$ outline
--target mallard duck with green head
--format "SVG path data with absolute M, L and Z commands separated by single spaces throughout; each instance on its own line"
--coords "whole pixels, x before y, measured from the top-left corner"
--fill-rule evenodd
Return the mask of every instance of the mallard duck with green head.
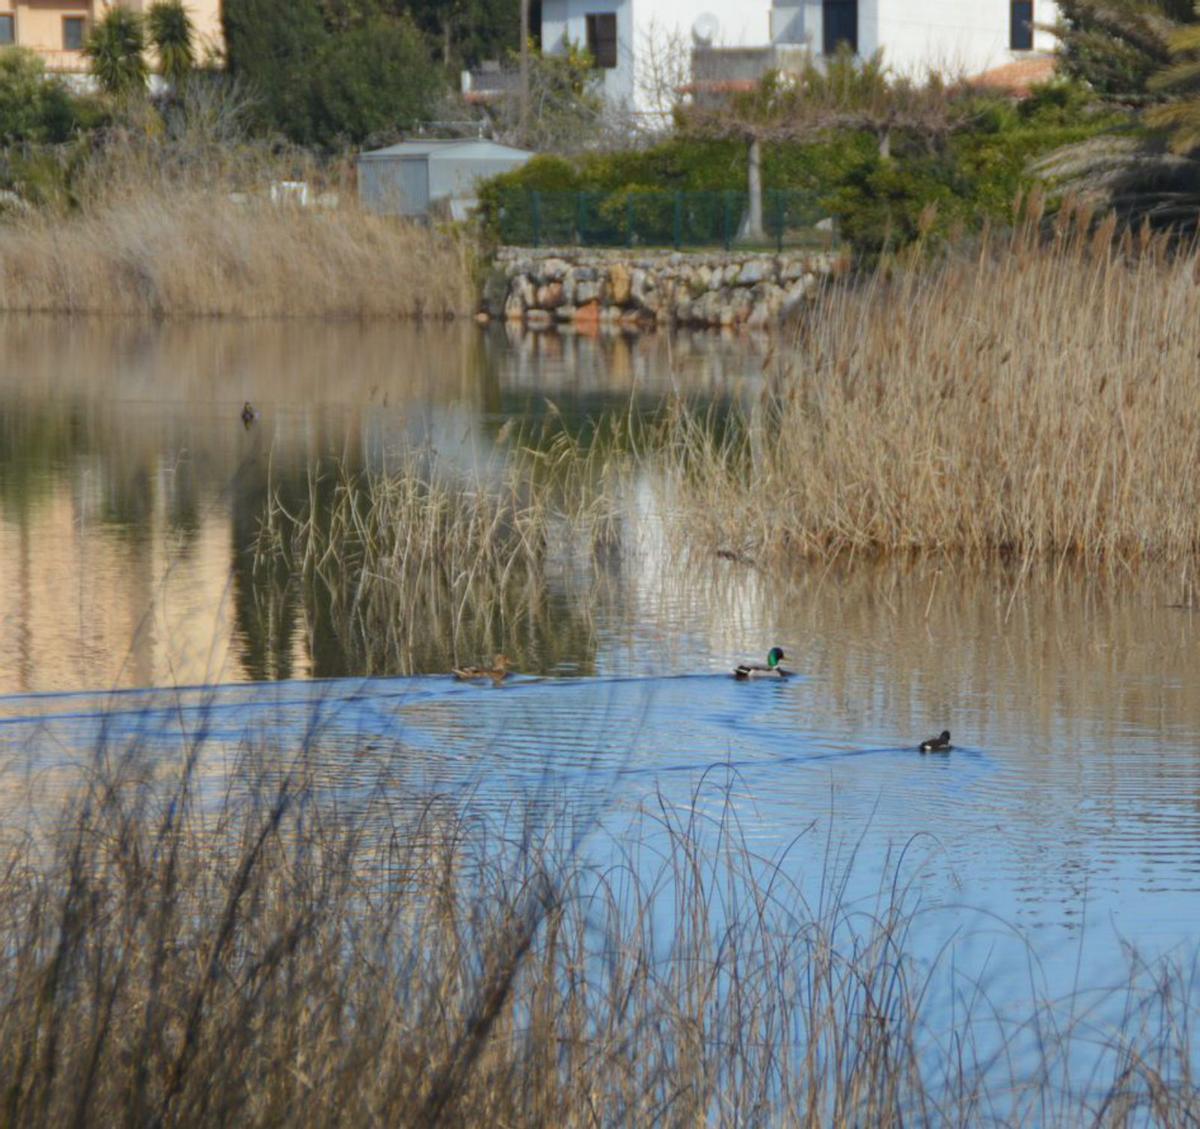
M 494 683 L 498 684 L 508 676 L 510 661 L 505 654 L 498 654 L 494 657 L 492 667 L 467 666 L 460 668 L 454 668 L 452 672 L 457 679 L 470 681 L 490 678 Z
M 733 671 L 734 677 L 740 680 L 763 678 L 786 678 L 794 672 L 785 669 L 779 665 L 781 660 L 785 658 L 785 654 L 782 648 L 775 646 L 768 652 L 766 665 L 746 663 L 740 664 Z

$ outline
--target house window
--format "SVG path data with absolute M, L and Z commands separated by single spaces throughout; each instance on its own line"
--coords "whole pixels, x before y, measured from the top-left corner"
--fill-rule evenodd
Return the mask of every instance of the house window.
M 823 31 L 823 54 L 834 55 L 841 44 L 846 44 L 853 52 L 858 53 L 858 7 L 857 0 L 824 0 L 822 7 Z
M 542 0 L 530 0 L 529 11 L 529 25 L 530 37 L 539 53 L 541 49 L 541 34 L 543 14 L 542 9 Z
M 63 49 L 70 51 L 79 51 L 83 49 L 85 37 L 86 21 L 84 17 L 63 17 Z
M 13 14 L 0 14 L 0 46 L 12 45 L 15 41 L 15 18 Z
M 1033 0 L 1012 0 L 1010 7 L 1010 48 L 1015 51 L 1027 51 L 1033 49 Z
M 587 48 L 597 67 L 609 69 L 617 67 L 617 16 L 612 13 L 586 15 L 586 28 Z

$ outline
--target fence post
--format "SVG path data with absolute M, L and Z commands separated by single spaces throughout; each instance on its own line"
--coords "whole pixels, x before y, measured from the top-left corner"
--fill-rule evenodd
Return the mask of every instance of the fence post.
M 729 251 L 731 246 L 730 231 L 731 208 L 730 203 L 730 193 L 727 189 L 723 194 L 723 206 L 722 229 L 723 245 L 725 250 Z
M 585 196 L 583 191 L 577 192 L 576 207 L 576 242 L 581 246 L 586 246 L 585 228 L 586 206 Z
M 682 191 L 676 190 L 674 197 L 673 238 L 674 249 L 678 250 L 681 248 L 682 238 L 682 216 L 683 196 Z
M 777 238 L 777 252 L 782 253 L 783 248 L 784 226 L 783 190 L 777 189 L 774 192 L 775 214 Z
M 634 243 L 634 218 L 633 195 L 631 192 L 626 198 L 626 216 L 627 236 L 626 238 L 627 246 L 632 247 Z
M 534 189 L 531 193 L 531 211 L 533 246 L 536 248 L 540 246 L 540 192 Z

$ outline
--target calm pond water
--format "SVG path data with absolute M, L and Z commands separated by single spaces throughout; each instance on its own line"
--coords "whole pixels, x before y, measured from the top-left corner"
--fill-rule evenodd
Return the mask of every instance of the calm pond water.
M 168 327 L 9 317 L 0 322 L 0 750 L 12 795 L 33 783 L 43 796 L 68 788 L 99 739 L 136 739 L 165 761 L 200 727 L 216 749 L 313 731 L 331 779 L 348 799 L 401 757 L 404 779 L 499 807 L 518 797 L 568 794 L 613 828 L 654 797 L 711 812 L 730 802 L 753 849 L 778 856 L 815 884 L 832 869 L 849 873 L 848 897 L 870 901 L 897 867 L 928 915 L 928 954 L 954 936 L 957 959 L 1036 991 L 1121 982 L 1126 943 L 1145 955 L 1187 954 L 1200 923 L 1200 613 L 1179 607 L 1181 579 L 1159 574 L 1091 578 L 1070 570 L 965 572 L 936 564 L 802 568 L 785 581 L 723 559 L 679 567 L 648 533 L 640 552 L 582 576 L 557 575 L 536 594 L 512 638 L 496 640 L 526 673 L 502 688 L 458 684 L 446 676 L 445 624 L 423 624 L 409 673 L 364 670 L 295 593 L 263 592 L 248 559 L 270 487 L 304 496 L 309 466 L 328 455 L 371 467 L 395 444 L 425 443 L 466 466 L 491 457 L 506 423 L 557 410 L 575 422 L 680 389 L 716 402 L 755 395 L 765 379 L 767 343 L 720 338 L 520 338 L 464 327 L 193 323 Z M 780 643 L 799 677 L 786 684 L 739 684 L 724 672 Z M 949 726 L 956 752 L 922 758 L 915 743 Z M 238 417 L 245 398 L 263 413 L 248 430 Z M 1043 980 L 1030 984 L 1030 945 Z

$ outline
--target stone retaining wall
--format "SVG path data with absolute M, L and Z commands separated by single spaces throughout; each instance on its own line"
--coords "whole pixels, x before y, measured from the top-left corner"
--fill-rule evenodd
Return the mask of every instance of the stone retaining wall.
M 558 323 L 587 327 L 613 323 L 641 327 L 659 325 L 768 327 L 814 293 L 824 279 L 842 269 L 845 259 L 836 252 L 791 250 L 778 253 L 633 251 L 504 248 L 498 253 L 496 271 L 485 295 L 486 314 L 544 329 Z

